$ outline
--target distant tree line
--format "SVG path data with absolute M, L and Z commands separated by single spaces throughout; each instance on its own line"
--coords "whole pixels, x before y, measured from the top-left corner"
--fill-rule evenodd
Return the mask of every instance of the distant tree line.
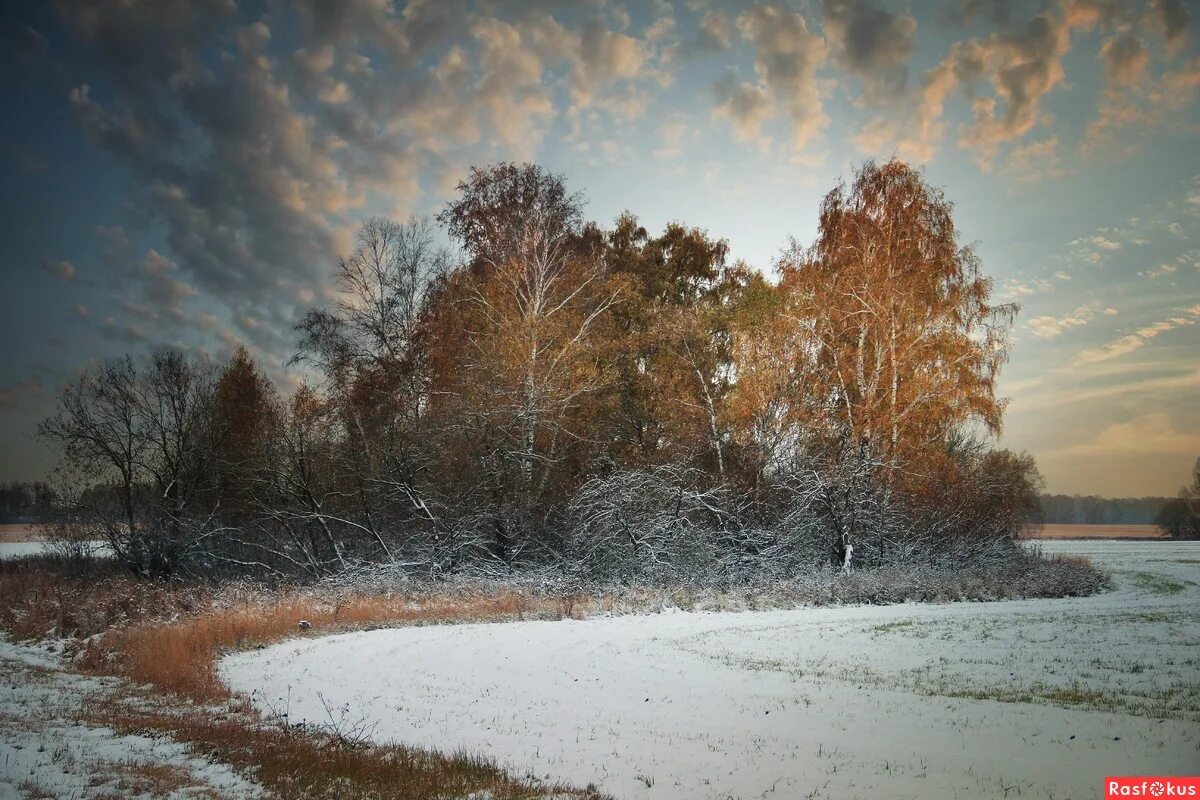
M 727 242 L 676 222 L 654 235 L 627 212 L 606 229 L 584 218 L 582 199 L 539 165 L 504 163 L 472 170 L 437 220 L 459 249 L 455 255 L 439 246 L 433 222 L 369 219 L 333 272 L 339 298 L 299 321 L 297 361 L 315 378 L 287 394 L 271 383 L 244 349 L 223 365 L 163 349 L 145 363 L 127 357 L 89 370 L 65 390 L 40 432 L 62 455 L 56 478 L 63 529 L 104 538 L 139 575 L 237 573 L 311 579 L 366 563 L 387 562 L 421 575 L 503 575 L 540 568 L 602 580 L 738 582 L 806 572 L 911 563 L 953 567 L 1011 558 L 1017 532 L 1037 507 L 1040 481 L 1033 458 L 992 447 L 1005 404 L 994 392 L 1016 306 L 995 304 L 973 248 L 959 244 L 949 202 L 910 166 L 868 163 L 823 200 L 816 242 L 806 249 L 794 243 L 777 263 L 778 283 L 729 256 Z
M 1109 498 L 1090 496 L 1055 494 L 1043 494 L 1040 498 L 1044 522 L 1048 524 L 1105 524 L 1146 525 L 1154 524 L 1159 513 L 1172 499 L 1167 497 Z
M 1191 484 L 1181 488 L 1177 497 L 1169 499 L 1162 507 L 1154 522 L 1166 535 L 1179 539 L 1200 539 L 1200 458 L 1198 458 L 1193 468 Z
M 0 524 L 38 523 L 48 518 L 53 504 L 54 494 L 50 484 L 43 482 L 10 482 L 0 484 Z

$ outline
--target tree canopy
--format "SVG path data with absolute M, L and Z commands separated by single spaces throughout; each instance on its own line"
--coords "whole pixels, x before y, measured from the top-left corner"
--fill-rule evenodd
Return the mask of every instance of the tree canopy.
M 1012 539 L 1037 502 L 1038 475 L 1031 458 L 995 450 L 984 437 L 1001 429 L 1004 402 L 995 392 L 1015 306 L 994 305 L 975 250 L 960 244 L 949 201 L 912 166 L 892 161 L 862 165 L 849 185 L 834 187 L 821 204 L 817 239 L 806 248 L 794 242 L 777 263 L 778 282 L 730 256 L 727 241 L 676 221 L 655 235 L 627 211 L 606 228 L 586 219 L 583 197 L 539 165 L 503 163 L 473 169 L 437 219 L 458 252 L 454 256 L 431 221 L 366 219 L 353 250 L 332 266 L 337 299 L 310 311 L 299 323 L 297 356 L 319 379 L 288 395 L 271 384 L 244 349 L 220 367 L 164 349 L 145 368 L 128 358 L 90 371 L 66 391 L 42 434 L 61 447 L 64 471 L 78 488 L 73 519 L 102 533 L 141 572 L 224 568 L 313 577 L 366 560 L 404 562 L 436 574 L 468 568 L 501 573 L 527 564 L 642 569 L 656 563 L 746 577 L 756 569 L 875 563 L 923 552 L 929 559 L 974 557 Z

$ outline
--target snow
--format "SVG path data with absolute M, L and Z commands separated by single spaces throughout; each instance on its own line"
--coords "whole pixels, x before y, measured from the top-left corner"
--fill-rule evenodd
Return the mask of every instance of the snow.
M 374 737 L 450 752 L 461 749 L 490 756 L 515 773 L 595 786 L 618 798 L 881 797 L 1100 797 L 1102 777 L 1113 774 L 1195 774 L 1200 766 L 1200 587 L 1200 543 L 1119 541 L 1043 542 L 1046 552 L 1087 556 L 1115 576 L 1116 590 L 1095 597 L 989 603 L 842 607 L 749 613 L 671 613 L 576 621 L 413 627 L 290 641 L 264 650 L 228 655 L 220 670 L 230 687 L 252 695 L 262 709 L 287 710 L 291 721 L 327 722 L 325 708 L 349 704 L 352 716 L 374 726 Z
M 54 543 L 47 541 L 24 541 L 22 542 L 0 542 L 0 560 L 19 558 L 25 556 L 53 553 Z M 106 543 L 101 541 L 95 541 L 85 543 L 93 555 L 103 555 L 108 547 Z
M 0 638 L 0 781 L 0 800 L 14 800 L 21 797 L 88 798 L 98 797 L 245 798 L 261 796 L 261 788 L 237 774 L 230 766 L 190 756 L 184 746 L 168 738 L 118 734 L 112 729 L 79 721 L 86 704 L 114 696 L 122 689 L 119 680 L 82 676 L 66 669 L 53 641 L 36 646 L 19 644 Z M 147 775 L 166 782 L 155 786 Z

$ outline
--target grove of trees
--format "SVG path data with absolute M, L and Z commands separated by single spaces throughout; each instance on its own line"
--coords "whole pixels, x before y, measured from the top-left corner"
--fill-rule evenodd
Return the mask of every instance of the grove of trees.
M 1198 458 L 1193 468 L 1191 483 L 1181 488 L 1177 497 L 1169 500 L 1163 505 L 1153 522 L 1167 535 L 1179 539 L 1200 539 L 1200 458 Z
M 1048 524 L 1086 524 L 1147 525 L 1154 524 L 1158 514 L 1166 504 L 1171 502 L 1172 498 L 1155 496 L 1120 498 L 1108 498 L 1090 495 L 1043 494 L 1040 499 L 1043 513 L 1042 521 Z
M 87 371 L 67 389 L 40 432 L 62 455 L 58 478 L 64 524 L 83 535 L 102 536 L 136 573 L 148 575 L 235 573 L 308 580 L 373 561 L 429 576 L 552 570 L 598 580 L 739 582 L 777 578 L 817 569 L 857 569 L 901 562 L 953 567 L 1007 558 L 1020 527 L 1037 507 L 1040 479 L 1032 459 L 991 445 L 1004 417 L 995 379 L 1006 358 L 1014 306 L 995 304 L 973 248 L 960 244 L 948 200 L 909 165 L 867 163 L 824 198 L 815 243 L 790 245 L 777 264 L 777 282 L 729 256 L 727 242 L 677 222 L 651 233 L 627 212 L 607 228 L 585 219 L 583 199 L 539 165 L 502 163 L 473 170 L 435 221 L 370 219 L 332 273 L 340 298 L 299 320 L 296 360 L 313 379 L 295 392 L 281 392 L 243 349 L 222 365 L 163 349 L 146 364 L 127 358 Z M 439 246 L 438 224 L 458 249 Z
M 47 517 L 51 510 L 54 499 L 52 488 L 45 482 L 36 481 L 28 483 L 18 482 L 0 483 L 0 524 L 37 523 Z

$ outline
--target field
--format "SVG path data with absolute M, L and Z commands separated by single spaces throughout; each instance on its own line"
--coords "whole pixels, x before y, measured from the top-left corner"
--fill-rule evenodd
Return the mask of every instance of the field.
M 0 543 L 6 543 L 36 541 L 40 540 L 42 537 L 39 527 L 34 525 L 18 524 L 0 524 Z
M 1049 552 L 1087 557 L 1114 574 L 1115 591 L 1090 598 L 934 605 L 856 606 L 749 613 L 687 613 L 666 609 L 656 615 L 570 621 L 399 628 L 293 641 L 224 658 L 221 677 L 267 712 L 397 742 L 488 755 L 514 773 L 597 787 L 617 798 L 880 797 L 1098 797 L 1105 774 L 1193 774 L 1200 763 L 1200 543 L 1049 542 L 1039 545 Z
M 1081 540 L 1092 539 L 1161 539 L 1165 537 L 1157 527 L 1152 525 L 1101 525 L 1079 524 L 1047 524 L 1028 538 L 1041 539 L 1077 539 Z
M 47 554 L 55 551 L 52 542 L 40 539 L 18 539 L 14 538 L 9 540 L 0 539 L 0 560 Z M 101 556 L 107 553 L 112 554 L 105 542 L 99 541 L 90 541 L 82 544 L 94 555 Z

